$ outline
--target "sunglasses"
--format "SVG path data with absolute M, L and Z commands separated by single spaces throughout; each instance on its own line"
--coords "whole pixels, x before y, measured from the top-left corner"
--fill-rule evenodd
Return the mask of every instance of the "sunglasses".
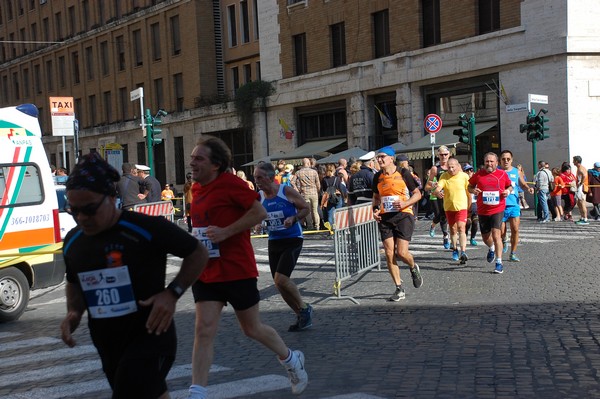
M 94 204 L 90 204 L 80 207 L 73 207 L 67 203 L 65 207 L 65 211 L 74 217 L 77 217 L 80 213 L 90 217 L 95 215 L 100 207 L 103 203 L 107 196 L 108 195 L 104 195 L 102 199 L 98 203 Z
M 439 156 L 447 156 L 450 154 L 448 153 L 439 153 Z

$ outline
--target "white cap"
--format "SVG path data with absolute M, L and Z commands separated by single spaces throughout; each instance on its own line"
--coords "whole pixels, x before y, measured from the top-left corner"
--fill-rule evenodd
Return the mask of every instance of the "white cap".
M 359 160 L 363 161 L 367 161 L 375 158 L 376 154 L 374 151 L 371 151 L 360 157 L 359 156 Z
M 145 165 L 141 165 L 137 164 L 135 166 L 137 170 L 145 171 L 149 171 L 151 169 L 147 166 Z

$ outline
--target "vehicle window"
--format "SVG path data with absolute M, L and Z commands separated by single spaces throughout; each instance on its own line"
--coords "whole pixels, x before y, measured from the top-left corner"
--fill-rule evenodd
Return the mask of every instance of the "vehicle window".
M 20 163 L 16 164 L 0 164 L 0 208 L 27 205 L 39 204 L 43 202 L 44 196 L 43 185 L 38 165 L 33 163 Z

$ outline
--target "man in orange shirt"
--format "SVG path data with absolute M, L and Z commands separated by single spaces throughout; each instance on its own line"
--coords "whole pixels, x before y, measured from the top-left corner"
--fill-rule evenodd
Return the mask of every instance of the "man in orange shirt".
M 573 164 L 577 167 L 576 180 L 577 190 L 575 196 L 576 203 L 580 212 L 580 220 L 574 223 L 580 225 L 588 225 L 589 223 L 587 219 L 587 212 L 586 195 L 589 189 L 588 184 L 588 175 L 587 170 L 582 164 L 582 156 L 573 156 Z
M 373 206 L 374 218 L 379 224 L 379 229 L 383 242 L 388 269 L 396 288 L 389 301 L 398 301 L 405 298 L 405 293 L 400 276 L 400 270 L 396 262 L 396 256 L 410 267 L 414 288 L 420 288 L 423 282 L 420 270 L 408 248 L 415 226 L 415 221 L 413 211 L 413 205 L 421 199 L 421 194 L 417 184 L 408 169 L 397 169 L 395 162 L 395 151 L 390 145 L 379 150 L 376 158 L 381 170 L 374 176 L 373 185 Z

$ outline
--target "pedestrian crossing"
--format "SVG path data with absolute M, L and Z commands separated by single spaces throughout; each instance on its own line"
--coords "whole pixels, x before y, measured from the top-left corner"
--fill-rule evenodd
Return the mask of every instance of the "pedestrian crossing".
M 52 337 L 24 338 L 22 333 L 0 332 L 0 372 L 2 376 L 0 380 L 0 399 L 34 399 L 103 398 L 110 397 L 110 387 L 102 371 L 100 360 L 93 345 L 79 345 L 72 348 L 66 348 L 60 339 Z M 282 390 L 287 396 L 290 389 L 290 381 L 282 369 L 281 375 L 267 374 L 208 386 L 209 398 L 214 399 L 244 398 L 254 395 Z M 188 392 L 187 387 L 191 380 L 191 364 L 174 365 L 167 378 L 168 385 L 186 386 L 184 389 L 171 389 L 170 396 L 174 399 L 186 399 Z M 322 399 L 386 399 L 380 397 L 358 393 L 332 396 Z M 229 367 L 213 365 L 210 370 L 211 374 L 233 370 Z M 172 384 L 176 379 L 185 379 L 185 383 L 179 380 L 177 384 Z

